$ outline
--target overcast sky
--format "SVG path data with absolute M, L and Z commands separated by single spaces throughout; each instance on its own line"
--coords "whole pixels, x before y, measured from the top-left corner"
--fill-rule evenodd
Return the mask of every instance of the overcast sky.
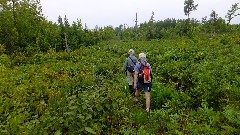
M 94 28 L 97 24 L 100 27 L 107 26 L 112 25 L 110 26 L 116 27 L 122 24 L 126 24 L 129 26 L 134 26 L 135 22 L 135 17 L 136 11 L 138 14 L 138 18 L 139 24 L 149 20 L 153 11 L 155 13 L 154 18 L 156 20 L 163 20 L 168 18 L 183 19 L 187 18 L 184 14 L 184 0 L 41 0 L 42 7 L 44 16 L 50 21 L 57 22 L 58 16 L 64 17 L 66 15 L 70 23 L 78 20 L 76 19 L 81 19 L 82 23 L 87 25 L 89 29 L 90 28 Z M 224 19 L 228 11 L 234 3 L 240 3 L 240 0 L 194 0 L 195 4 L 198 4 L 197 10 L 190 13 L 190 18 L 195 18 L 199 20 L 203 17 L 207 16 L 208 17 L 214 9 L 218 15 Z M 239 16 L 232 20 L 233 23 L 240 23 L 240 16 Z

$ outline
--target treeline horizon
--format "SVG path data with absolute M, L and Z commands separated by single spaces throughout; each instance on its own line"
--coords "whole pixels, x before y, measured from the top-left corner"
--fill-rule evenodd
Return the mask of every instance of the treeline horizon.
M 42 12 L 42 8 L 39 0 L 26 1 L 24 0 L 5 0 L 0 3 L 1 10 L 0 15 L 1 22 L 0 23 L 0 53 L 4 53 L 10 55 L 14 55 L 20 52 L 29 55 L 33 54 L 36 52 L 45 52 L 51 49 L 58 51 L 72 51 L 78 49 L 82 46 L 86 46 L 95 45 L 102 41 L 115 40 L 141 40 L 145 41 L 157 39 L 170 38 L 176 38 L 184 36 L 191 38 L 196 37 L 203 37 L 232 32 L 239 32 L 239 24 L 231 24 L 231 20 L 240 14 L 236 12 L 239 10 L 238 3 L 233 4 L 226 16 L 227 21 L 217 15 L 218 14 L 213 10 L 211 14 L 199 20 L 189 17 L 191 12 L 197 9 L 198 4 L 194 4 L 194 0 L 186 0 L 184 3 L 184 12 L 188 19 L 180 19 L 168 18 L 164 20 L 155 20 L 153 11 L 149 21 L 143 22 L 131 27 L 121 23 L 118 27 L 109 26 L 99 27 L 97 26 L 93 29 L 88 29 L 86 23 L 83 27 L 81 20 L 74 21 L 70 24 L 66 15 L 63 19 L 60 15 L 56 24 L 55 22 L 48 21 Z

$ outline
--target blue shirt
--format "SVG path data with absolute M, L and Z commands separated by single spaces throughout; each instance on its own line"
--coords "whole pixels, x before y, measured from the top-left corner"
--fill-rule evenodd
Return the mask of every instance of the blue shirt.
M 140 62 L 138 62 L 135 67 L 134 69 L 136 73 L 137 71 L 139 73 L 141 69 L 141 67 Z M 150 70 L 152 74 L 152 69 L 150 64 L 146 62 L 146 64 L 144 61 L 141 61 L 142 66 L 145 66 L 145 63 L 147 67 L 148 66 L 150 69 Z

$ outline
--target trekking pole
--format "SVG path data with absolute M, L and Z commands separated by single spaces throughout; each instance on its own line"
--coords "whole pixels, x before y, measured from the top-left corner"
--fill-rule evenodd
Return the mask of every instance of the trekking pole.
M 123 75 L 123 79 L 124 91 L 127 97 L 128 93 L 128 89 L 127 86 L 128 82 L 126 76 L 126 72 L 124 72 Z
M 126 86 L 126 79 L 124 75 L 124 73 L 122 74 L 123 78 L 123 87 L 126 92 L 127 87 Z

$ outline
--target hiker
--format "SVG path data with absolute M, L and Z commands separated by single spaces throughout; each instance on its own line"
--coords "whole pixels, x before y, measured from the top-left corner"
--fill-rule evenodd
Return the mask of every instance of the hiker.
M 139 100 L 140 90 L 144 89 L 146 101 L 146 112 L 149 112 L 150 110 L 150 93 L 152 86 L 152 70 L 150 65 L 146 60 L 146 54 L 144 53 L 140 53 L 139 56 L 139 61 L 136 65 L 134 69 L 135 70 L 134 79 L 134 89 L 136 90 L 135 93 L 135 101 L 137 101 Z
M 137 59 L 134 55 L 134 53 L 135 53 L 133 49 L 130 49 L 128 52 L 128 57 L 126 59 L 123 69 L 123 73 L 126 73 L 127 74 L 129 89 L 131 94 L 134 95 L 135 92 L 133 88 L 133 82 L 134 72 L 134 68 L 138 60 Z

